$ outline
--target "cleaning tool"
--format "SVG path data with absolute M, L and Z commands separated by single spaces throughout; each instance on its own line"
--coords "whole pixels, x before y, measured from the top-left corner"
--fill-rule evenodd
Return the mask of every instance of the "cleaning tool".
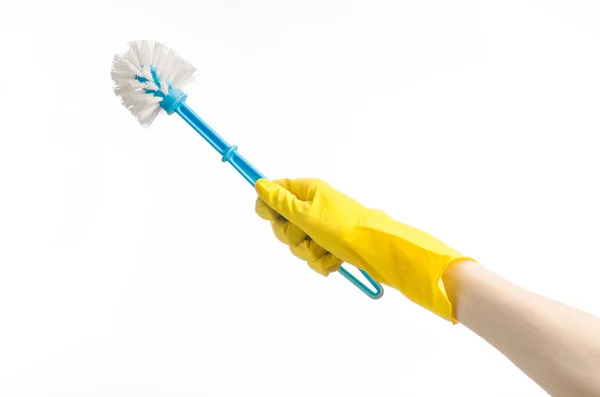
M 123 104 L 143 127 L 149 127 L 159 113 L 165 112 L 169 115 L 176 113 L 184 120 L 218 152 L 222 161 L 231 164 L 253 187 L 261 179 L 266 177 L 237 152 L 238 146 L 231 146 L 195 113 L 186 103 L 187 96 L 181 89 L 191 81 L 196 69 L 171 49 L 160 43 L 148 41 L 134 41 L 129 44 L 129 49 L 122 55 L 118 54 L 114 56 L 111 74 L 116 95 L 120 97 Z M 373 288 L 369 288 L 341 266 L 339 272 L 368 296 L 373 299 L 379 299 L 383 293 L 382 287 L 364 270 L 359 269 Z
M 311 246 L 293 249 L 292 253 L 309 262 L 310 267 L 325 276 L 343 262 L 352 264 L 366 271 L 377 281 L 400 291 L 410 300 L 448 320 L 454 321 L 452 305 L 446 293 L 442 278 L 443 273 L 450 263 L 461 260 L 474 260 L 463 255 L 429 234 L 415 228 L 396 221 L 381 211 L 366 207 L 321 180 L 315 179 L 288 179 L 273 181 L 262 179 L 255 184 L 259 198 L 256 203 L 256 211 L 261 218 L 271 221 L 275 233 L 279 240 L 295 242 L 296 228 L 311 236 Z M 329 253 L 318 260 L 313 260 L 324 247 Z M 287 221 L 280 222 L 280 215 Z

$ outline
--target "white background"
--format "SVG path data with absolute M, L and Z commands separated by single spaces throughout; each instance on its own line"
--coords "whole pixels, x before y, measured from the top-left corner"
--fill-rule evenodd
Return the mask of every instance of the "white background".
M 156 1 L 1 1 L 0 14 L 0 396 L 541 396 L 546 395 L 502 356 L 461 326 L 452 326 L 412 304 L 391 289 L 381 301 L 371 302 L 336 273 L 325 279 L 312 272 L 271 235 L 270 226 L 253 214 L 255 192 L 196 134 L 176 117 L 163 116 L 147 131 L 138 126 L 111 91 L 110 66 L 113 53 L 125 50 L 125 42 L 140 38 L 163 41 L 200 69 L 187 103 L 269 177 L 320 177 L 367 205 L 427 231 L 520 285 L 599 315 L 600 192 L 598 188 L 600 110 L 600 3 L 593 1 L 397 1 L 289 0 L 160 2 Z

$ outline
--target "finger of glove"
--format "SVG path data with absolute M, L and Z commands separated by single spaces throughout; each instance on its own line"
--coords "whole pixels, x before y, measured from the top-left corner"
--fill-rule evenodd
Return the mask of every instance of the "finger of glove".
M 329 274 L 338 270 L 344 262 L 330 253 L 327 253 L 315 261 L 309 261 L 308 263 L 309 267 L 318 273 L 324 276 L 328 276 Z
M 259 197 L 271 208 L 283 217 L 296 224 L 301 224 L 303 216 L 307 211 L 311 203 L 301 200 L 283 186 L 277 183 L 272 182 L 265 179 L 260 179 L 256 184 L 256 190 Z
M 298 227 L 290 222 L 281 218 L 272 221 L 271 223 L 273 231 L 278 240 L 285 244 L 289 246 L 295 246 L 303 242 L 307 237 L 306 233 Z
M 281 217 L 277 212 L 270 207 L 259 197 L 257 197 L 255 205 L 255 211 L 258 215 L 261 218 L 268 221 L 273 221 Z
M 316 261 L 326 254 L 327 254 L 327 251 L 313 240 L 309 239 L 305 239 L 297 244 L 290 247 L 291 252 L 297 257 L 303 260 L 308 262 L 312 262 Z

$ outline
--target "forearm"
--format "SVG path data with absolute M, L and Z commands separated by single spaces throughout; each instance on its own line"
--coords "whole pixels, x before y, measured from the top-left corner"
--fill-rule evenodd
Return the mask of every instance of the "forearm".
M 443 279 L 447 292 L 455 310 L 457 320 L 487 341 L 501 352 L 537 383 L 553 396 L 600 396 L 600 319 L 570 307 L 540 296 L 516 286 L 471 262 L 461 262 L 450 266 L 445 272 Z

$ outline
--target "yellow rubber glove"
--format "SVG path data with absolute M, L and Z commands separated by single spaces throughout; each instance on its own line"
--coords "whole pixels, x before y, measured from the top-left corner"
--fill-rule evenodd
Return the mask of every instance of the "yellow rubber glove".
M 273 231 L 278 239 L 289 246 L 294 255 L 307 262 L 312 269 L 325 276 L 339 269 L 342 263 L 346 262 L 366 271 L 377 281 L 397 289 L 409 299 L 443 318 L 454 322 L 452 306 L 446 294 L 441 277 L 445 269 L 451 262 L 467 258 L 430 235 L 412 227 L 399 223 L 380 211 L 367 208 L 318 179 L 302 179 L 271 181 L 260 179 L 256 185 L 257 196 L 256 211 L 261 218 L 271 221 Z

